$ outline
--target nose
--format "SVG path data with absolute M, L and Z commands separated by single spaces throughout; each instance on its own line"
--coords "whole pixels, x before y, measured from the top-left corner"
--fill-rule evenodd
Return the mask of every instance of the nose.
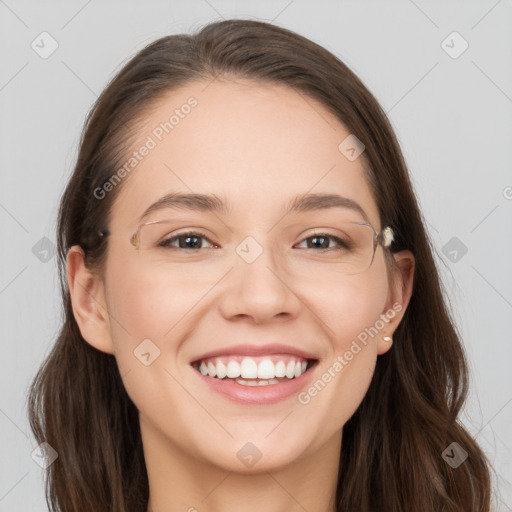
M 260 324 L 266 323 L 276 318 L 287 320 L 297 317 L 302 306 L 302 302 L 296 292 L 289 276 L 276 262 L 272 251 L 265 249 L 251 264 L 237 255 L 234 267 L 226 277 L 222 291 L 219 295 L 220 311 L 225 318 L 231 320 L 238 318 L 250 318 L 253 323 Z

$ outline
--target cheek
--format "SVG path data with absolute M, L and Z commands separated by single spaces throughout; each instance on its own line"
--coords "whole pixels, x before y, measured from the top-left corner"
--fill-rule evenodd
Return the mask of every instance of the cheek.
M 168 266 L 164 268 L 157 264 L 150 268 L 140 266 L 135 258 L 121 262 L 119 257 L 119 264 L 110 266 L 109 297 L 109 309 L 117 321 L 111 322 L 111 327 L 117 348 L 123 351 L 128 337 L 135 344 L 139 343 L 145 338 L 150 338 L 162 348 L 168 344 L 174 333 L 180 329 L 182 319 L 198 305 L 205 294 L 215 283 L 222 274 L 218 269 L 200 268 L 196 265 L 182 264 L 178 266 Z
M 117 362 L 121 375 L 128 375 L 125 385 L 134 402 L 144 408 L 144 396 L 152 396 L 156 400 L 155 389 L 159 395 L 164 388 L 174 397 L 183 390 L 171 379 L 170 374 L 175 375 L 178 380 L 182 379 L 183 368 L 179 363 L 181 355 L 180 349 L 182 344 L 196 327 L 194 316 L 205 304 L 204 297 L 226 271 L 222 269 L 210 268 L 206 264 L 200 270 L 197 265 L 180 264 L 179 269 L 168 266 L 164 269 L 157 266 L 142 268 L 136 259 L 118 255 L 112 250 L 110 265 L 107 272 L 109 279 L 107 284 L 110 327 Z
M 389 289 L 385 269 L 381 269 L 378 264 L 365 273 L 354 276 L 345 276 L 341 279 L 312 283 L 302 289 L 301 298 L 321 321 L 320 324 L 326 336 L 331 339 L 333 348 L 338 352 L 346 350 L 347 343 L 359 336 L 364 337 L 364 333 L 378 322 L 387 302 Z
M 309 295 L 310 301 L 309 305 L 320 319 L 324 336 L 330 339 L 329 350 L 317 373 L 316 380 L 298 396 L 299 401 L 311 417 L 323 418 L 323 427 L 327 436 L 336 432 L 345 424 L 359 406 L 367 391 L 371 381 L 377 358 L 377 339 L 384 324 L 381 317 L 388 297 L 388 283 L 384 266 L 375 265 L 367 273 L 345 279 L 343 283 L 324 285 L 315 289 L 315 293 Z
M 186 338 L 187 315 L 200 300 L 208 288 L 209 277 L 204 283 L 190 272 L 183 270 L 177 275 L 171 272 L 149 272 L 138 265 L 136 260 L 116 259 L 113 252 L 112 262 L 108 270 L 108 305 L 110 316 L 110 328 L 115 350 L 115 356 L 126 391 L 140 412 L 147 417 L 158 417 L 165 409 L 176 410 L 186 410 L 190 409 L 189 397 L 180 385 L 182 378 L 177 362 L 180 340 Z

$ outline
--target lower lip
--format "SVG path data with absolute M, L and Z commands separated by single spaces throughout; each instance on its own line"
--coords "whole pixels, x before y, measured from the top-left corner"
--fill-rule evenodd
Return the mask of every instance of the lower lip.
M 313 370 L 317 363 L 315 362 L 306 372 L 299 377 L 276 384 L 271 384 L 263 386 L 247 386 L 233 382 L 202 375 L 198 370 L 192 369 L 202 381 L 211 389 L 229 399 L 240 403 L 249 404 L 273 404 L 285 400 L 294 395 L 304 388 L 311 378 Z

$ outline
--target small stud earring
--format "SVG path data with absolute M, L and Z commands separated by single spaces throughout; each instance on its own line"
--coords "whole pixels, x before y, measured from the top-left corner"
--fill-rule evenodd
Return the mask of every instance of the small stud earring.
M 392 337 L 388 336 L 384 336 L 383 339 L 384 341 L 388 342 L 392 342 Z

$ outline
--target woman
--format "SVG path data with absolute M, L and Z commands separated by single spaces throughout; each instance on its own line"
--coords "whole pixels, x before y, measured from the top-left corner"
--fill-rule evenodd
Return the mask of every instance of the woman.
M 230 20 L 210 24 L 194 35 L 175 35 L 156 40 L 128 62 L 101 95 L 87 120 L 76 167 L 62 199 L 57 227 L 65 321 L 54 348 L 33 383 L 30 394 L 30 422 L 38 442 L 47 442 L 59 456 L 48 468 L 48 504 L 61 510 L 169 511 L 180 510 L 351 511 L 488 511 L 490 502 L 489 471 L 485 456 L 457 419 L 467 392 L 467 370 L 461 343 L 444 300 L 431 248 L 401 152 L 388 120 L 372 95 L 346 66 L 322 47 L 286 29 L 258 21 Z

